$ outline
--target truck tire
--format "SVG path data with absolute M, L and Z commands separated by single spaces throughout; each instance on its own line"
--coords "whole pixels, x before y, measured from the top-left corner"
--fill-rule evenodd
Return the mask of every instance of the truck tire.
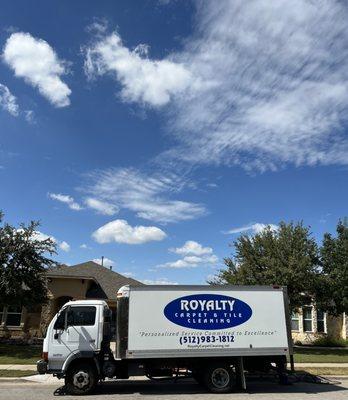
M 214 364 L 216 365 L 208 366 L 203 374 L 204 384 L 209 391 L 213 393 L 228 393 L 231 391 L 234 384 L 234 377 L 232 369 L 229 365 L 224 365 Z
M 98 379 L 96 370 L 94 366 L 87 362 L 80 362 L 78 363 L 74 363 L 68 370 L 65 379 L 65 383 L 66 389 L 69 394 L 76 395 L 83 395 L 91 393 L 95 389 Z

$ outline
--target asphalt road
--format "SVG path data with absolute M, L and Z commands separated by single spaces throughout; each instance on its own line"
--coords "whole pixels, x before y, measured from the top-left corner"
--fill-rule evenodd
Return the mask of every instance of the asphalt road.
M 178 399 L 185 400 L 198 400 L 202 399 L 211 400 L 230 399 L 237 400 L 241 399 L 246 400 L 252 399 L 283 400 L 301 400 L 306 399 L 335 400 L 348 399 L 348 380 L 342 380 L 340 384 L 327 384 L 297 383 L 287 386 L 281 386 L 271 381 L 256 381 L 248 382 L 248 388 L 246 393 L 234 393 L 223 395 L 212 394 L 208 393 L 201 387 L 192 380 L 175 383 L 155 383 L 147 381 L 137 381 L 107 382 L 100 386 L 95 394 L 89 398 L 94 400 L 115 399 L 119 400 L 142 399 L 174 400 Z M 10 382 L 12 383 L 0 382 L 0 400 L 44 400 L 64 398 L 68 400 L 80 400 L 84 398 L 80 396 L 54 395 L 57 386 L 33 383 Z

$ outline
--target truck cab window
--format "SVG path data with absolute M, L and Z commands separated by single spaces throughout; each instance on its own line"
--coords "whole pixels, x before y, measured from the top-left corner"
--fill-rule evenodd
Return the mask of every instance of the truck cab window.
M 71 307 L 68 313 L 68 326 L 93 326 L 95 323 L 96 311 L 96 307 L 92 306 L 74 306 L 72 307 Z

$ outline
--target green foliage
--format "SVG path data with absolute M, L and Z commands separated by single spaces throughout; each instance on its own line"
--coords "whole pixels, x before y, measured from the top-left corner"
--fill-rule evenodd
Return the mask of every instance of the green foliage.
M 312 344 L 313 346 L 324 347 L 346 347 L 347 345 L 347 341 L 341 338 L 334 338 L 326 336 L 324 336 L 315 340 Z
M 302 305 L 310 302 L 315 294 L 318 283 L 320 261 L 318 247 L 308 228 L 301 223 L 290 223 L 280 222 L 278 230 L 274 231 L 269 227 L 254 236 L 241 235 L 234 243 L 235 257 L 224 259 L 227 269 L 221 270 L 216 279 L 213 283 L 241 285 L 276 285 L 287 286 L 290 302 L 290 309 L 294 310 Z
M 337 315 L 343 312 L 348 312 L 348 226 L 347 221 L 343 222 L 339 221 L 336 231 L 338 236 L 334 237 L 329 233 L 325 234 L 321 251 L 322 264 L 324 276 L 324 282 L 321 286 L 321 297 L 323 297 L 327 307 L 325 308 L 332 314 Z
M 45 302 L 47 298 L 47 291 L 44 273 L 46 268 L 54 265 L 54 261 L 46 256 L 55 253 L 56 246 L 54 242 L 51 238 L 41 239 L 37 232 L 39 222 L 30 222 L 28 225 L 22 224 L 17 228 L 7 223 L 3 223 L 3 214 L 0 212 L 0 304 L 9 305 L 24 305 L 28 307 Z

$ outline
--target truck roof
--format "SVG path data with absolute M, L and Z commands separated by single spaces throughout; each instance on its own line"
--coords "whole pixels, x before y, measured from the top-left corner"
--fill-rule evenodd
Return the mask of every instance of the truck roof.
M 91 299 L 93 300 L 72 300 L 66 303 L 64 306 L 68 306 L 85 305 L 103 305 L 107 306 L 107 303 L 103 300 Z

